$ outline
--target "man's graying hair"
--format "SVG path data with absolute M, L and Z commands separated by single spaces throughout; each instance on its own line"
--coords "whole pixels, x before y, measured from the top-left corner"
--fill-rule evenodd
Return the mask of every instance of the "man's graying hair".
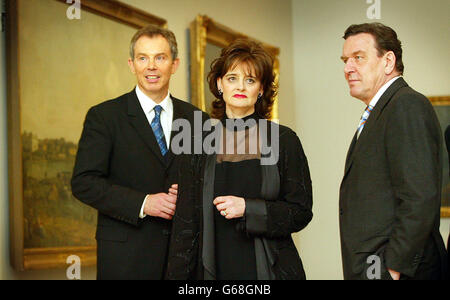
M 392 51 L 395 55 L 396 59 L 396 70 L 402 75 L 404 71 L 404 66 L 402 60 L 402 51 L 401 42 L 398 38 L 396 32 L 392 28 L 377 22 L 372 23 L 356 24 L 349 26 L 344 34 L 343 38 L 346 39 L 351 36 L 361 33 L 366 33 L 370 34 L 374 37 L 375 41 L 375 46 L 378 52 L 378 56 L 381 56 L 388 51 Z
M 130 43 L 130 57 L 133 61 L 135 53 L 134 51 L 135 45 L 138 39 L 143 36 L 152 37 L 160 35 L 165 38 L 168 42 L 170 47 L 172 58 L 174 61 L 178 56 L 177 42 L 174 33 L 167 29 L 163 28 L 153 25 L 149 25 L 137 31 L 133 37 Z

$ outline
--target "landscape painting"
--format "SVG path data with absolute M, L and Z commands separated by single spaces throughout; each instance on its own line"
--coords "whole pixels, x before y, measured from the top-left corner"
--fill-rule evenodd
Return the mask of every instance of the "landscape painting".
M 138 29 L 148 24 L 167 27 L 167 21 L 118 1 L 106 0 L 83 0 L 80 5 L 71 5 L 62 0 L 12 0 L 6 2 L 7 13 L 8 133 L 11 265 L 17 270 L 67 267 L 66 258 L 72 255 L 78 255 L 83 266 L 96 264 L 96 247 L 95 234 L 97 218 L 97 211 L 74 198 L 71 191 L 71 178 L 84 119 L 89 108 L 99 103 L 131 91 L 135 86 L 135 78 L 128 68 L 129 46 L 131 38 Z

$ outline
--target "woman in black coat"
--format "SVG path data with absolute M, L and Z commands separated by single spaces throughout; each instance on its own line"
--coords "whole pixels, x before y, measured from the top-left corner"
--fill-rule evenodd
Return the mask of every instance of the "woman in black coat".
M 213 62 L 208 78 L 210 89 L 217 99 L 213 103 L 212 117 L 218 121 L 204 137 L 203 148 L 205 155 L 184 155 L 185 167 L 180 170 L 177 207 L 173 223 L 167 270 L 167 279 L 223 279 L 228 280 L 251 279 L 306 279 L 302 263 L 290 234 L 301 230 L 312 220 L 312 190 L 308 164 L 299 139 L 295 132 L 287 127 L 268 121 L 276 92 L 274 81 L 273 60 L 260 44 L 246 39 L 239 39 L 223 50 L 220 57 Z

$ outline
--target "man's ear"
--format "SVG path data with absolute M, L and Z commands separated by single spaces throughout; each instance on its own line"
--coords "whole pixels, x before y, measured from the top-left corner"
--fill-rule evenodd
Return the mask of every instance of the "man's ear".
M 178 58 L 177 58 L 173 61 L 172 66 L 172 72 L 170 73 L 175 74 L 175 72 L 176 72 L 178 68 L 180 63 L 180 59 Z
M 389 51 L 384 55 L 385 57 L 385 73 L 386 75 L 390 75 L 393 71 L 395 71 L 396 62 L 396 58 L 394 53 L 393 51 Z
M 130 57 L 128 60 L 128 64 L 130 69 L 133 74 L 137 73 L 135 71 L 135 70 L 133 61 Z

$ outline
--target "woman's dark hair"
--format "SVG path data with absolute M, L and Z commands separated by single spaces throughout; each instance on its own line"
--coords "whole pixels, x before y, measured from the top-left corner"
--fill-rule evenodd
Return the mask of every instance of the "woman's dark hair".
M 277 92 L 277 87 L 275 83 L 275 75 L 273 71 L 273 67 L 274 59 L 263 47 L 260 43 L 247 39 L 240 38 L 236 40 L 227 47 L 222 50 L 221 56 L 213 61 L 211 65 L 211 69 L 207 77 L 211 93 L 216 97 L 212 104 L 212 110 L 211 115 L 213 118 L 222 119 L 225 114 L 225 102 L 217 87 L 217 79 L 222 77 L 230 70 L 234 69 L 238 64 L 245 63 L 250 68 L 254 68 L 256 78 L 260 81 L 263 89 L 263 95 L 259 98 L 255 104 L 255 111 L 259 118 L 270 119 L 275 96 Z
M 375 41 L 375 46 L 378 52 L 378 56 L 381 56 L 388 51 L 392 51 L 395 55 L 396 59 L 396 70 L 402 75 L 404 71 L 404 66 L 402 60 L 402 53 L 401 42 L 398 38 L 396 33 L 393 29 L 378 22 L 372 23 L 355 24 L 348 27 L 344 34 L 343 38 L 346 39 L 351 36 L 361 33 L 366 33 L 370 34 L 374 37 Z

